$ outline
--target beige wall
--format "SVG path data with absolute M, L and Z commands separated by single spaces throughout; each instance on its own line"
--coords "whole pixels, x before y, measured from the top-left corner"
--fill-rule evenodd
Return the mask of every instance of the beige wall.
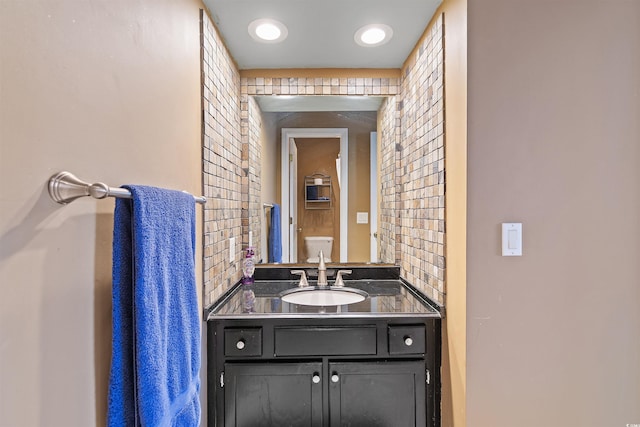
M 34 1 L 0 1 L 0 381 L 0 425 L 15 427 L 49 426 L 54 427 L 104 425 L 110 350 L 111 282 L 111 241 L 113 200 L 81 199 L 65 207 L 49 200 L 44 184 L 53 173 L 66 169 L 89 181 L 103 181 L 112 186 L 134 182 L 201 193 L 199 2 L 111 1 Z
M 466 426 L 466 385 L 467 289 L 466 274 L 467 252 L 467 46 L 467 0 L 444 0 L 440 11 L 444 13 L 445 63 L 445 139 L 446 189 L 445 203 L 446 241 L 445 248 L 446 268 L 446 316 L 443 322 L 442 339 L 442 426 Z
M 371 215 L 370 168 L 371 132 L 375 131 L 376 114 L 371 114 L 370 122 L 372 127 L 367 128 L 363 126 L 352 135 L 350 128 L 348 163 L 349 198 L 348 215 L 348 262 L 369 262 L 371 258 L 371 252 L 370 223 Z M 365 224 L 357 224 L 357 216 L 358 212 L 368 213 L 370 221 Z
M 472 427 L 522 426 L 579 427 L 623 426 L 640 422 L 640 2 L 634 0 L 583 0 L 535 1 L 487 0 L 469 3 L 468 158 L 467 357 L 467 426 Z M 524 244 L 523 257 L 500 257 L 500 223 L 523 222 Z

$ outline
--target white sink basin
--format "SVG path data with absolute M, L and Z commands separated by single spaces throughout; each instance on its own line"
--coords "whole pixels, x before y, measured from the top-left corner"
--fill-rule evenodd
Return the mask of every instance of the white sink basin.
M 357 289 L 345 287 L 315 286 L 307 286 L 309 287 L 296 288 L 285 291 L 280 294 L 282 301 L 299 305 L 320 306 L 333 306 L 346 305 L 356 303 L 363 301 L 367 298 L 368 294 L 364 291 Z

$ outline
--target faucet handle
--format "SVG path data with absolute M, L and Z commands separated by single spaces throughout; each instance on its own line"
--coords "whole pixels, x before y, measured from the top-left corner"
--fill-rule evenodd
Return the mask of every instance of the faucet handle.
M 348 275 L 352 273 L 352 270 L 339 270 L 336 275 L 336 278 L 334 286 L 339 287 L 344 287 L 344 282 L 342 276 L 344 274 Z
M 290 273 L 294 275 L 299 275 L 301 276 L 300 280 L 299 287 L 305 287 L 309 286 L 306 275 L 306 272 L 303 270 L 291 270 Z

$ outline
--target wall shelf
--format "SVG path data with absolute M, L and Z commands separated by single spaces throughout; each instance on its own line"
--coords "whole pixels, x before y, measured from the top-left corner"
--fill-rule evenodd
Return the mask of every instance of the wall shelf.
M 315 210 L 320 209 L 331 209 L 333 206 L 332 199 L 332 181 L 330 176 L 318 173 L 313 175 L 305 176 L 304 183 L 305 187 L 304 191 L 305 201 L 305 209 Z

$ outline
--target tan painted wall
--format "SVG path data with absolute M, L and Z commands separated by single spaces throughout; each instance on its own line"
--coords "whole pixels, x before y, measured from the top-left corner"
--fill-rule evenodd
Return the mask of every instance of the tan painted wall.
M 467 289 L 466 265 L 467 261 L 467 8 L 467 0 L 445 0 L 441 7 L 444 17 L 445 61 L 445 145 L 446 189 L 445 203 L 446 241 L 445 247 L 446 271 L 446 316 L 443 322 L 442 339 L 443 343 L 442 360 L 442 426 L 466 426 L 466 389 Z
M 370 224 L 357 224 L 357 212 L 365 212 L 369 214 L 369 221 L 371 216 L 370 201 L 370 132 L 362 131 L 354 135 L 350 135 L 349 150 L 349 208 L 348 215 L 349 221 L 348 238 L 350 243 L 348 247 L 348 262 L 370 262 Z
M 0 425 L 15 427 L 50 426 L 55 427 L 104 425 L 110 353 L 111 279 L 111 244 L 113 200 L 81 199 L 65 207 L 50 201 L 44 185 L 51 174 L 66 169 L 89 181 L 103 181 L 112 186 L 135 182 L 201 193 L 199 2 L 109 1 L 33 1 L 0 1 Z M 201 263 L 196 268 L 201 282 Z
M 469 3 L 468 160 L 467 359 L 467 426 L 472 427 L 508 427 L 622 426 L 640 422 L 640 2 L 633 0 L 584 0 L 538 1 L 489 0 Z M 500 257 L 500 223 L 523 222 L 524 244 L 523 257 Z

